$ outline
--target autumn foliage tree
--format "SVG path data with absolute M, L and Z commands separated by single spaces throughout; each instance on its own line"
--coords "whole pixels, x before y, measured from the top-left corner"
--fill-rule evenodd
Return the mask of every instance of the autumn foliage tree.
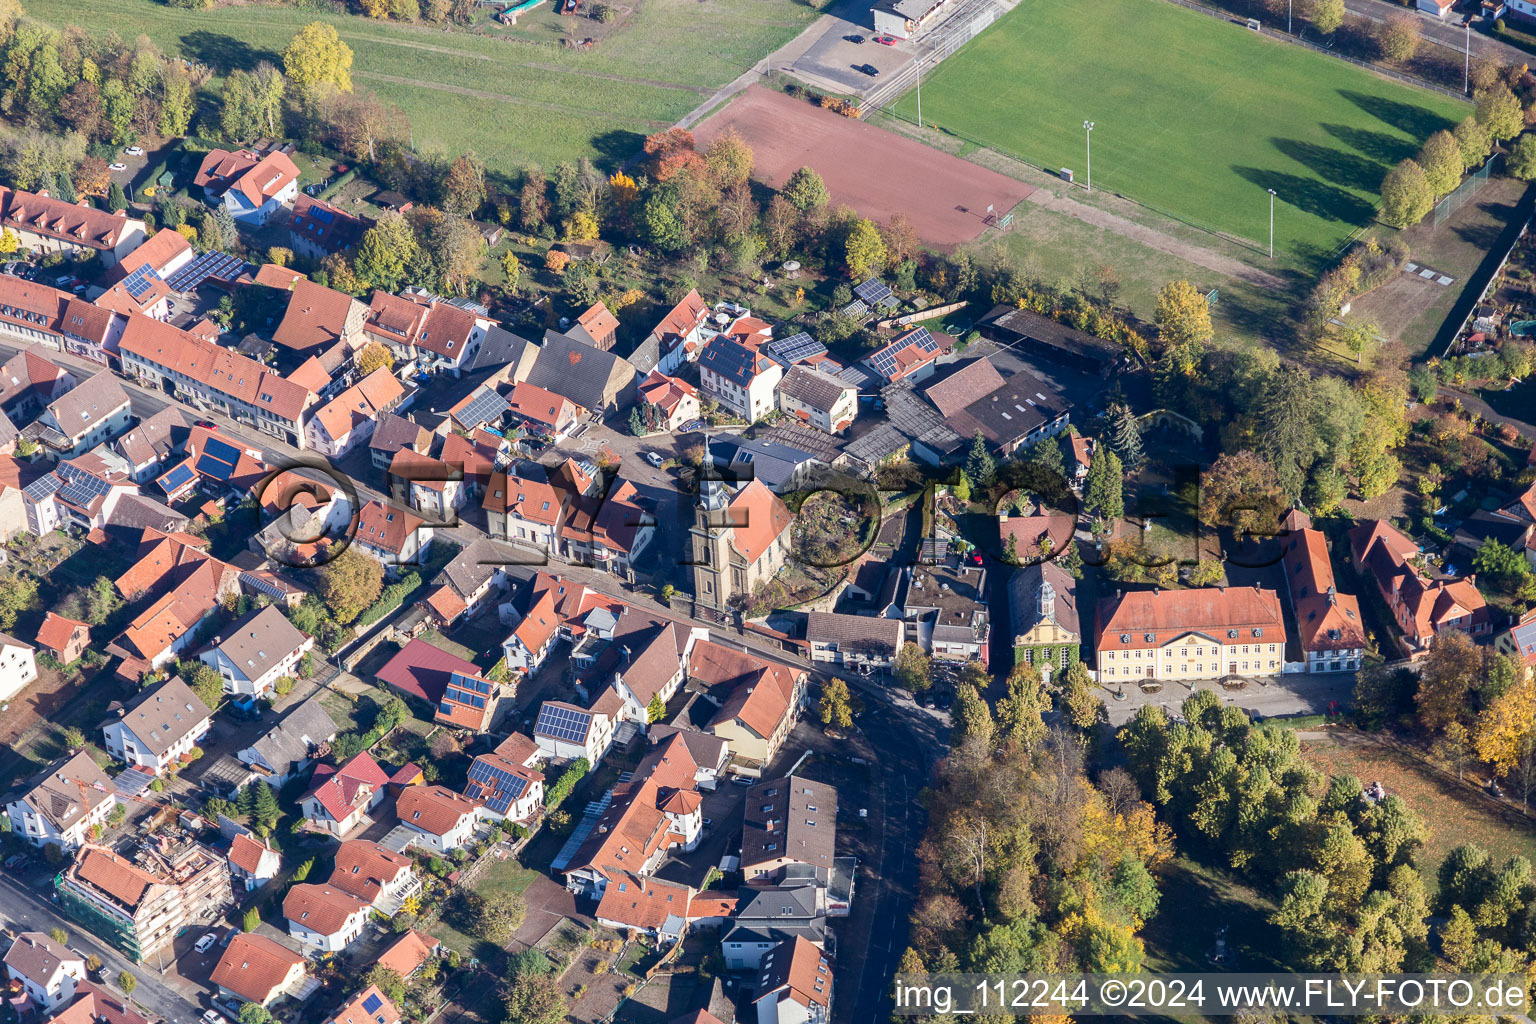
M 696 150 L 696 143 L 692 132 L 682 128 L 674 127 L 646 138 L 643 150 L 649 161 L 653 178 L 659 182 L 669 181 L 686 168 L 703 168 L 705 160 Z
M 383 567 L 381 563 L 354 549 L 349 548 L 320 568 L 317 593 L 330 609 L 334 620 L 344 625 L 351 622 L 378 597 L 382 589 Z

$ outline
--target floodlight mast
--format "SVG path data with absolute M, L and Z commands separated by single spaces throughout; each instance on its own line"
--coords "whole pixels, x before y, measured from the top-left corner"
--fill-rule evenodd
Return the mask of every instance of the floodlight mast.
M 1086 160 L 1087 165 L 1085 179 L 1087 192 L 1091 193 L 1091 133 L 1095 126 L 1095 122 L 1084 120 L 1083 125 L 1085 132 Z
M 1277 194 L 1273 188 L 1267 189 L 1270 199 L 1269 203 L 1270 207 L 1270 232 L 1269 255 L 1270 260 L 1274 258 L 1274 201 Z

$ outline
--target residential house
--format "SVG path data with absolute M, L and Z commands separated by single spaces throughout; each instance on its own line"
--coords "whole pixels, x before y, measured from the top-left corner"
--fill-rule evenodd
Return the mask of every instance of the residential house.
M 468 845 L 473 841 L 476 827 L 483 818 L 482 806 L 475 800 L 441 786 L 409 786 L 398 798 L 396 811 L 399 822 L 417 834 L 417 843 L 439 853 L 446 853 Z
M 681 378 L 666 376 L 658 370 L 652 370 L 638 387 L 642 423 L 651 431 L 676 431 L 684 425 L 700 418 L 700 407 L 697 390 Z
M 488 532 L 492 537 L 532 547 L 548 555 L 558 555 L 561 549 L 559 531 L 573 497 L 569 492 L 555 487 L 547 481 L 532 479 L 522 475 L 497 472 L 491 476 L 482 504 L 488 520 Z
M 314 354 L 342 345 L 348 350 L 360 348 L 364 340 L 364 323 L 369 308 L 350 295 L 314 283 L 306 278 L 300 278 L 293 283 L 289 300 L 282 319 L 273 333 L 272 340 L 278 345 L 296 352 Z
M 470 543 L 445 565 L 439 577 L 440 583 L 427 598 L 427 603 L 447 625 L 478 612 L 508 586 L 507 567 L 521 563 L 515 550 L 492 540 L 481 538 Z
M 782 943 L 798 939 L 818 948 L 825 947 L 829 936 L 828 917 L 819 903 L 818 891 L 814 885 L 753 886 L 744 889 L 722 939 L 722 952 L 727 970 L 735 971 L 757 970 L 770 952 Z
M 439 522 L 449 525 L 456 520 L 455 512 L 463 506 L 466 497 L 462 470 L 430 456 L 419 455 L 407 449 L 397 452 L 388 470 L 392 495 L 396 500 L 408 502 L 411 508 L 431 516 Z
M 739 318 L 726 330 L 710 340 L 699 356 L 700 390 L 733 414 L 750 423 L 761 419 L 774 409 L 776 390 L 784 375 L 784 368 L 763 350 L 763 345 L 772 339 L 772 328 L 763 321 L 746 316 Z
M 384 412 L 378 416 L 373 427 L 369 443 L 372 462 L 376 469 L 387 470 L 397 452 L 407 450 L 424 455 L 430 452 L 434 435 L 424 427 L 400 415 Z
M 1000 507 L 997 514 L 999 542 L 1006 559 L 1020 565 L 1047 559 L 1054 555 L 1060 555 L 1073 542 L 1077 523 L 1075 516 L 1051 513 L 1020 515 Z
M 486 382 L 472 390 L 447 410 L 451 430 L 473 431 L 489 428 L 502 429 L 512 405 L 493 382 Z
M 85 532 L 105 527 L 121 499 L 138 491 L 128 478 L 126 463 L 109 449 L 103 447 L 60 462 L 50 476 L 36 482 L 29 491 L 53 506 L 40 517 Z
M 836 830 L 837 792 L 833 786 L 794 776 L 762 781 L 748 790 L 745 802 L 741 857 L 741 869 L 747 885 L 779 884 L 804 873 L 791 871 L 795 866 L 804 869 L 824 885 L 834 869 Z
M 188 567 L 167 575 L 170 585 L 161 596 L 130 622 L 124 631 L 108 648 L 108 652 L 145 663 L 148 668 L 158 668 L 175 658 L 192 645 L 199 625 L 215 613 L 224 597 L 239 591 L 239 572 L 231 566 L 206 556 L 200 560 L 193 560 Z
M 75 998 L 51 1017 L 46 1024 L 151 1024 L 148 1018 L 126 999 L 112 994 L 103 987 L 89 981 L 83 981 L 77 984 Z
M 434 530 L 412 511 L 392 506 L 375 499 L 365 504 L 359 513 L 357 529 L 352 542 L 358 550 L 383 563 L 386 569 L 421 564 L 428 556 Z
M 258 227 L 264 225 L 277 208 L 293 200 L 298 194 L 299 170 L 290 157 L 276 149 L 261 156 L 249 150 L 229 151 L 214 148 L 205 156 L 194 178 L 193 187 L 201 189 L 208 203 L 223 206 L 237 222 Z
M 510 695 L 513 688 L 494 681 L 478 673 L 456 673 L 451 675 L 435 711 L 434 721 L 452 728 L 465 729 L 476 733 L 492 731 L 495 727 L 503 698 Z
M 1494 649 L 1502 654 L 1514 656 L 1521 664 L 1525 677 L 1529 679 L 1536 675 L 1536 609 L 1525 613 L 1507 630 L 1499 634 L 1494 640 Z
M 1228 675 L 1271 676 L 1282 673 L 1287 635 L 1277 593 L 1257 587 L 1216 587 L 1177 591 L 1133 592 L 1100 600 L 1097 612 L 1095 649 L 1098 657 L 1098 680 L 1105 686 L 1145 680 L 1215 678 Z
M 827 433 L 840 434 L 850 426 L 857 415 L 857 387 L 847 381 L 807 366 L 793 365 L 784 375 L 777 388 L 778 408 L 792 419 Z
M 411 928 L 407 930 L 376 959 L 375 963 L 393 970 L 403 979 L 408 980 L 430 959 L 439 955 L 442 948 L 441 943 L 433 937 Z
M 415 342 L 429 313 L 429 304 L 376 289 L 371 297 L 363 329 L 368 339 L 388 346 L 396 360 L 412 361 L 416 358 Z
M 265 1007 L 294 992 L 306 978 L 306 961 L 303 957 L 264 935 L 237 932 L 224 951 L 210 978 L 222 999 L 253 1003 Z
M 731 751 L 733 772 L 756 777 L 775 756 L 789 734 L 804 701 L 807 672 L 710 641 L 695 642 L 689 658 L 687 672 L 689 679 L 725 694 L 724 702 L 705 730 L 727 742 Z
M 6 701 L 18 694 L 38 676 L 33 646 L 6 634 L 0 633 L 0 701 Z
M 173 676 L 162 683 L 143 690 L 117 709 L 115 716 L 102 725 L 103 746 L 113 757 L 150 774 L 159 774 L 187 759 L 211 728 L 211 712 L 180 676 Z
M 809 612 L 805 637 L 809 647 L 811 661 L 860 668 L 889 668 L 904 643 L 905 623 L 900 619 L 822 612 Z
M 340 952 L 361 936 L 369 920 L 369 905 L 361 899 L 328 885 L 300 883 L 290 887 L 283 901 L 283 912 L 288 924 L 288 933 L 302 945 L 315 948 L 323 952 Z
M 426 372 L 448 372 L 457 378 L 473 360 L 495 322 L 451 302 L 433 301 L 413 343 L 414 357 L 418 366 Z
M 708 613 L 723 615 L 737 596 L 745 600 L 783 566 L 788 553 L 792 515 L 782 501 L 760 481 L 754 479 L 730 494 L 721 480 L 707 478 L 703 481 L 692 534 L 693 587 L 696 604 Z
M 828 467 L 821 446 L 790 444 L 762 437 L 749 439 L 733 434 L 721 432 L 708 438 L 711 459 L 725 477 L 740 480 L 757 480 L 777 495 L 812 487 L 818 472 Z
M 6 810 L 12 834 L 36 847 L 55 845 L 67 851 L 81 847 L 94 826 L 104 823 L 117 803 L 116 792 L 108 776 L 97 766 L 88 753 L 82 750 L 59 759 L 6 797 Z
M 70 665 L 83 654 L 90 641 L 90 628 L 88 623 L 63 617 L 49 610 L 37 632 L 36 640 L 39 645 L 45 648 L 63 665 Z M 0 684 L 0 699 L 8 699 L 10 695 L 6 693 L 7 687 Z M 3 656 L 0 656 L 0 665 L 3 665 Z
M 145 317 L 131 317 L 119 344 L 125 372 L 154 388 L 168 390 L 199 407 L 212 407 L 247 425 L 301 448 L 306 444 L 303 419 L 316 397 L 308 388 L 271 371 L 262 364 L 162 322 Z
M 114 448 L 128 464 L 129 478 L 141 486 L 154 479 L 160 471 L 185 445 L 189 437 L 189 427 L 182 412 L 174 406 L 167 406 L 141 421 L 114 441 Z
M 664 944 L 680 941 L 687 932 L 690 906 L 694 893 L 693 887 L 632 874 L 624 874 L 614 879 L 605 888 L 593 916 L 600 925 L 622 932 L 645 934 Z
M 374 842 L 366 840 L 351 840 L 340 844 L 335 853 L 334 867 L 327 884 L 332 888 L 350 894 L 380 913 L 390 917 L 398 911 L 406 899 L 419 893 L 422 887 L 421 879 L 414 872 L 412 859 L 406 855 L 388 850 Z
M 264 840 L 259 840 L 249 832 L 242 830 L 235 835 L 231 841 L 228 857 L 232 879 L 239 884 L 243 892 L 255 891 L 277 876 L 281 866 L 281 855 Z
M 577 671 L 577 688 L 589 695 L 610 691 L 620 700 L 614 714 L 617 719 L 647 726 L 650 708 L 665 706 L 682 686 L 688 653 L 704 630 L 693 630 L 679 623 L 664 620 L 632 606 L 623 606 L 609 639 L 600 645 L 594 658 L 592 648 L 579 649 L 572 654 L 575 664 L 584 665 Z
M 4 956 L 5 973 L 13 983 L 19 983 L 22 991 L 48 1014 L 73 998 L 78 984 L 86 980 L 85 960 L 41 932 L 23 931 L 18 934 Z
M 980 660 L 984 665 L 989 661 L 988 641 L 991 626 L 986 594 L 986 570 L 980 567 L 964 565 L 959 556 L 950 556 L 944 564 L 911 567 L 903 602 L 903 616 L 908 624 L 908 637 L 935 658 L 952 661 Z
M 926 327 L 919 327 L 901 335 L 865 358 L 863 362 L 886 384 L 901 380 L 922 381 L 933 374 L 938 360 L 948 352 L 952 341 L 946 337 L 942 340 L 932 335 Z
M 1068 433 L 1069 456 L 1065 463 L 1069 480 L 1074 489 L 1080 490 L 1085 480 L 1098 445 L 1094 439 L 1078 433 L 1074 430 Z
M 332 1012 L 326 1019 L 325 1024 L 401 1024 L 401 1014 L 392 1001 L 375 985 L 369 985 Z
M 14 231 L 23 247 L 38 253 L 72 253 L 83 259 L 98 255 L 103 266 L 110 268 L 139 245 L 145 238 L 145 222 L 120 212 L 114 214 L 86 205 L 67 202 L 42 193 L 36 193 L 0 186 L 0 228 Z
M 337 735 L 337 727 L 326 712 L 317 697 L 312 697 L 285 712 L 280 720 L 247 747 L 238 751 L 236 757 L 276 790 L 280 788 L 309 768 L 314 761 L 328 752 L 329 744 Z
M 132 418 L 128 396 L 116 379 L 111 374 L 103 372 L 89 378 L 47 405 L 34 424 L 23 430 L 23 437 L 36 433 L 36 439 L 57 455 L 67 458 L 78 456 L 106 441 L 110 441 L 128 428 Z
M 480 670 L 474 665 L 418 637 L 410 641 L 375 674 L 377 681 L 393 688 L 407 697 L 435 705 L 443 699 L 447 688 L 454 675 L 476 676 Z
M 41 347 L 34 345 L 14 355 L 0 365 L 0 409 L 11 422 L 25 422 L 76 386 L 77 379 L 73 373 L 53 362 Z M 5 324 L 5 317 L 20 312 L 14 304 L 25 298 L 13 293 L 14 283 L 22 279 L 0 274 L 0 324 Z M 6 314 L 5 309 L 12 309 L 12 314 Z
M 545 775 L 533 767 L 542 757 L 538 744 L 528 736 L 514 731 L 490 753 L 478 755 L 470 765 L 464 796 L 481 804 L 488 818 L 525 823 L 532 822 L 542 812 Z
M 1348 533 L 1352 556 L 1358 571 L 1374 580 L 1381 596 L 1393 616 L 1413 657 L 1426 653 L 1435 634 L 1454 628 L 1481 640 L 1492 635 L 1493 627 L 1492 611 L 1475 587 L 1475 577 L 1433 579 L 1419 567 L 1421 552 L 1417 544 L 1385 520 L 1363 521 Z
M 297 629 L 275 605 L 268 605 L 244 616 L 228 627 L 223 636 L 215 638 L 213 644 L 199 655 L 200 660 L 216 669 L 223 680 L 225 693 L 238 696 L 263 696 L 272 690 L 279 679 L 296 675 L 299 663 L 314 646 L 314 640 Z
M 543 343 L 538 349 L 524 380 L 568 399 L 575 405 L 601 416 L 626 407 L 634 400 L 636 372 L 632 364 L 610 352 L 597 348 L 578 339 L 552 331 L 546 331 Z
M 585 411 L 566 398 L 527 382 L 515 384 L 507 399 L 514 422 L 525 434 L 540 438 L 550 443 L 556 443 L 565 438 L 576 425 Z
M 724 739 L 689 727 L 680 727 L 654 723 L 647 730 L 647 738 L 654 747 L 676 736 L 680 736 L 696 766 L 694 781 L 701 790 L 713 791 L 724 773 L 730 757 L 729 745 Z
M 190 241 L 177 231 L 168 227 L 162 227 L 131 251 L 102 278 L 105 283 L 116 283 L 124 280 L 141 268 L 152 270 L 162 281 L 167 280 L 183 268 L 192 263 L 196 255 Z
M 361 823 L 369 813 L 381 804 L 385 795 L 388 776 L 367 751 L 361 751 L 336 768 L 322 764 L 315 769 L 308 792 L 301 798 L 300 805 L 303 816 L 310 827 L 342 839 Z
M 1076 580 L 1053 560 L 1044 560 L 1016 569 L 1009 579 L 1009 599 L 1012 621 L 1014 658 L 1015 664 L 1030 664 L 1037 668 L 1046 683 L 1057 672 L 1079 660 L 1082 630 L 1076 595 Z
M 1049 383 L 1029 371 L 1019 370 L 988 392 L 960 393 L 959 399 L 971 398 L 963 408 L 955 409 L 939 406 L 949 427 L 961 438 L 969 442 L 980 431 L 989 448 L 1005 457 L 1043 440 L 1055 437 L 1069 427 L 1071 403 Z
M 661 374 L 674 375 L 683 363 L 696 360 L 707 340 L 706 334 L 710 332 L 710 310 L 696 290 L 690 290 L 654 327 L 644 344 L 655 346 L 658 360 L 655 367 Z
M 1358 600 L 1352 595 L 1338 593 L 1324 534 L 1308 524 L 1306 528 L 1291 531 L 1282 540 L 1286 587 L 1295 616 L 1308 673 L 1354 671 L 1360 668 L 1367 641 Z
M 634 580 L 634 564 L 642 555 L 655 533 L 655 519 L 641 506 L 637 488 L 627 480 L 615 477 L 605 497 L 586 496 L 578 498 L 570 508 L 559 533 L 562 557 L 571 562 L 598 566 L 630 582 Z
M 372 223 L 366 218 L 355 216 L 331 204 L 300 193 L 295 198 L 289 235 L 291 249 L 300 256 L 317 261 L 323 260 L 328 255 L 351 252 Z
M 146 837 L 132 859 L 109 849 L 87 843 L 55 880 L 56 905 L 66 914 L 137 962 L 149 960 L 170 949 L 175 936 L 203 921 L 219 918 L 233 903 L 227 859 L 197 841 L 157 834 Z
M 761 974 L 753 998 L 759 1024 L 824 1024 L 831 1019 L 833 976 L 831 962 L 824 951 L 806 940 L 797 937 L 780 944 L 764 956 L 760 965 Z
M 613 350 L 615 344 L 619 321 L 602 301 L 598 301 L 577 317 L 567 334 L 605 351 Z
M 412 394 L 386 367 L 380 367 L 314 411 L 306 425 L 310 447 L 328 458 L 339 459 L 359 445 L 370 440 L 379 417 L 401 407 Z
M 552 759 L 569 760 L 584 758 L 594 766 L 600 762 L 613 743 L 614 721 L 613 712 L 596 708 L 589 709 L 562 701 L 548 700 L 541 705 L 533 730 L 533 736 L 541 752 Z
M 675 737 L 648 753 L 630 781 L 615 786 L 612 800 L 591 832 L 572 857 L 565 872 L 567 890 L 600 899 L 612 885 L 632 876 L 652 875 L 672 849 L 692 850 L 702 836 L 702 796 L 694 786 L 695 767 L 681 738 Z

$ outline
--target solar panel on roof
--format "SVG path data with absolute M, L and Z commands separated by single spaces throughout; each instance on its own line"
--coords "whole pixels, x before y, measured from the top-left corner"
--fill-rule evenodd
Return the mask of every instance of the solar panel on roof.
M 192 469 L 187 463 L 183 462 L 161 477 L 158 482 L 162 489 L 168 494 L 172 494 L 192 481 L 194 475 Z
M 204 447 L 204 453 L 232 465 L 236 464 L 239 460 L 241 452 L 234 446 L 220 439 L 210 437 L 205 440 Z
M 107 482 L 91 475 L 80 475 L 65 480 L 64 485 L 58 492 L 58 497 L 71 504 L 83 507 L 88 506 L 95 498 L 100 497 L 109 492 L 110 486 Z
M 220 251 L 215 250 L 201 254 L 170 277 L 166 283 L 176 292 L 192 292 L 208 279 L 232 280 L 247 272 L 254 273 L 255 267 L 240 258 Z
M 789 337 L 772 342 L 769 346 L 769 351 L 777 357 L 787 362 L 796 363 L 826 353 L 826 348 L 805 332 L 800 332 Z
M 223 462 L 208 454 L 205 454 L 199 458 L 195 468 L 198 473 L 215 478 L 223 482 L 227 482 L 233 474 L 234 465 Z
M 40 501 L 55 493 L 61 489 L 63 482 L 56 473 L 49 473 L 30 484 L 24 489 L 24 493 L 34 501 Z
M 477 424 L 493 422 L 512 408 L 507 400 L 492 388 L 483 388 L 476 392 L 467 405 L 457 416 L 460 422 Z
M 370 994 L 364 1001 L 363 1006 L 364 1012 L 371 1014 L 377 1011 L 382 1005 L 382 1001 L 379 995 L 375 994 Z
M 541 709 L 535 731 L 560 739 L 579 743 L 585 740 L 592 716 L 588 713 L 580 712 L 570 708 L 545 704 Z
M 897 304 L 892 291 L 883 281 L 876 277 L 864 282 L 853 289 L 854 295 L 871 307 L 880 307 Z
M 124 281 L 124 288 L 135 301 L 140 300 L 157 283 L 161 281 L 160 275 L 151 267 L 145 264 L 133 271 Z
M 465 788 L 468 794 L 475 798 L 485 800 L 489 808 L 499 814 L 504 814 L 514 800 L 520 797 L 526 789 L 528 781 L 493 764 L 478 759 L 472 764 L 469 774 L 469 785 Z

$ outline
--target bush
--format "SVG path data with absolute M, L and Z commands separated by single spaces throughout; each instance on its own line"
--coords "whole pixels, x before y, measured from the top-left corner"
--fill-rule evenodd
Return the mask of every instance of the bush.
M 559 807 L 569 796 L 579 782 L 590 770 L 590 763 L 587 758 L 583 757 L 573 762 L 557 780 L 545 788 L 545 810 L 553 810 Z
M 416 572 L 407 572 L 399 582 L 391 584 L 385 587 L 373 604 L 360 613 L 354 623 L 355 627 L 360 629 L 372 625 L 401 606 L 404 602 L 423 583 L 421 578 Z

